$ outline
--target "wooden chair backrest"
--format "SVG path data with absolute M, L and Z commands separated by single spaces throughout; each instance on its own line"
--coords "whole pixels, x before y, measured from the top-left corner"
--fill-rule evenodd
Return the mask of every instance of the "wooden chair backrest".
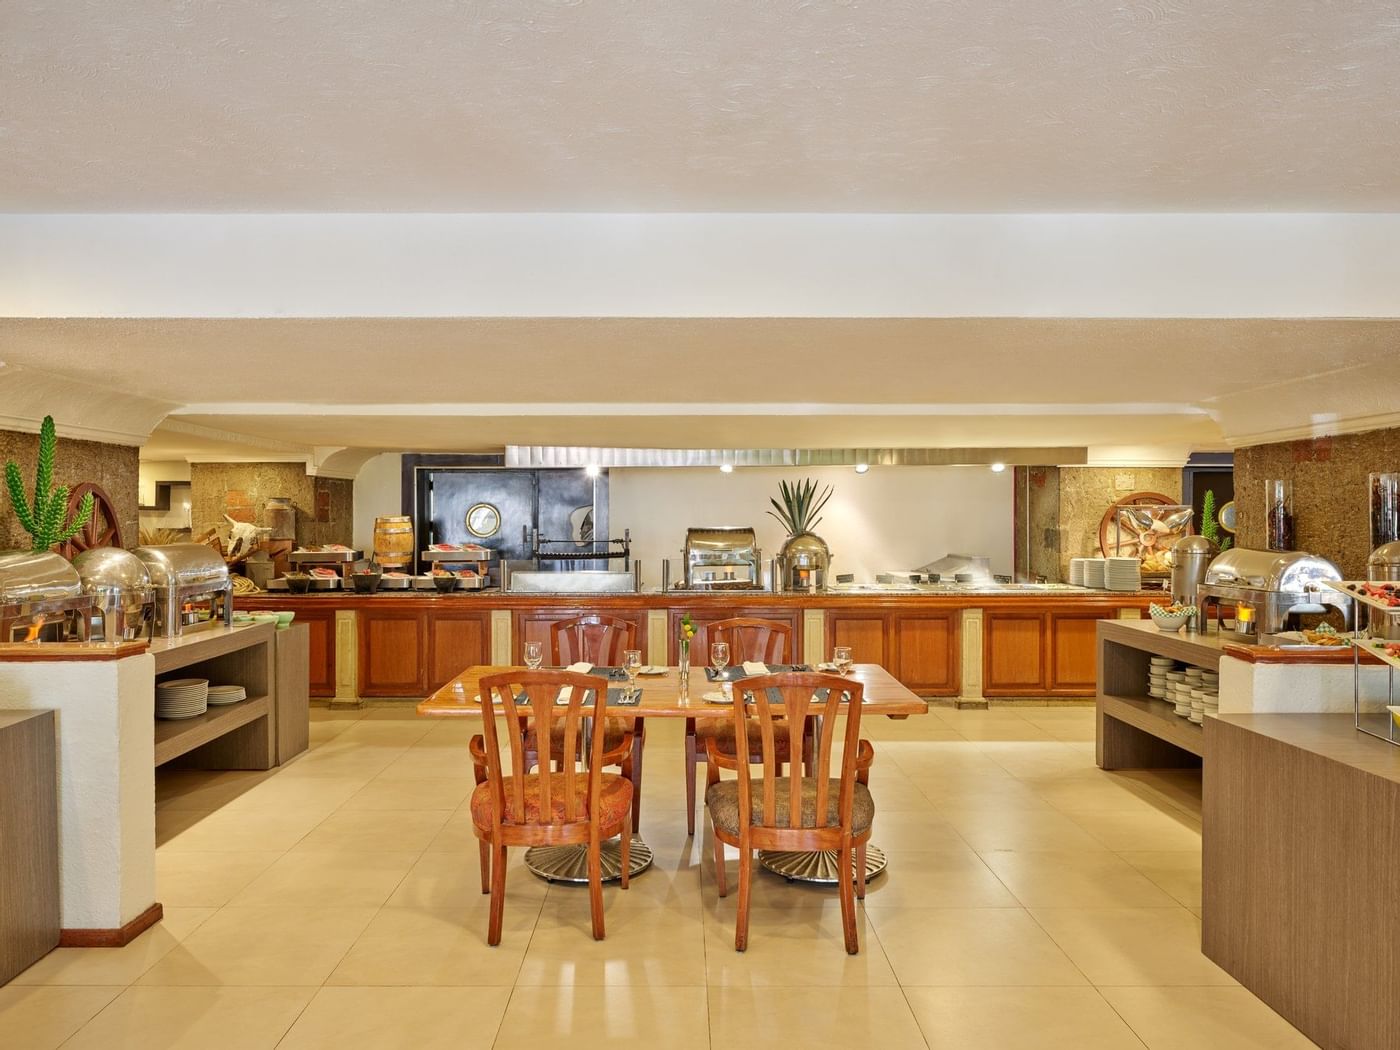
M 790 646 L 791 627 L 787 624 L 760 618 L 738 617 L 712 622 L 706 625 L 706 650 L 699 654 L 699 663 L 707 663 L 709 659 L 708 643 L 727 642 L 730 647 L 730 665 L 737 666 L 747 661 L 768 663 L 784 663 Z
M 551 650 L 551 663 L 561 666 L 583 661 L 601 666 L 621 666 L 623 650 L 635 648 L 636 625 L 630 621 L 598 614 L 586 614 L 570 620 L 557 622 L 550 626 Z
M 816 790 L 815 823 L 804 825 L 802 817 L 802 762 L 788 762 L 789 806 L 787 829 L 840 828 L 850 831 L 863 692 L 862 684 L 836 675 L 806 672 L 753 676 L 734 683 L 735 740 L 749 739 L 748 722 L 756 722 L 759 727 L 757 754 L 761 756 L 763 788 L 760 799 L 752 797 L 750 763 L 737 761 L 741 838 L 746 838 L 750 827 L 777 829 L 776 793 L 779 763 L 777 743 L 786 733 L 789 756 L 801 755 L 803 729 L 809 718 L 821 718 L 813 749 Z M 839 731 L 844 733 L 839 776 L 838 824 L 827 823 L 834 742 Z M 824 698 L 817 695 L 818 690 L 828 690 Z
M 577 824 L 591 819 L 580 808 L 579 784 L 584 784 L 588 800 L 598 797 L 604 750 L 604 732 L 593 733 L 588 770 L 578 771 L 576 762 L 583 718 L 590 717 L 600 726 L 609 683 L 605 678 L 564 671 L 534 671 L 520 670 L 482 677 L 479 684 L 483 713 L 483 739 L 487 771 L 493 803 L 495 830 L 499 830 L 505 810 L 507 788 L 501 759 L 503 746 L 509 751 L 511 770 L 511 812 L 525 815 L 525 788 L 530 777 L 518 774 L 524 767 L 527 716 L 534 718 L 539 769 L 548 771 L 556 758 L 563 769 L 564 810 L 561 822 L 553 820 L 553 793 L 557 785 L 548 773 L 540 777 L 540 824 Z M 559 755 L 553 754 L 555 723 L 564 725 Z M 555 703 L 565 686 L 571 689 L 567 704 Z M 597 806 L 588 807 L 596 818 Z

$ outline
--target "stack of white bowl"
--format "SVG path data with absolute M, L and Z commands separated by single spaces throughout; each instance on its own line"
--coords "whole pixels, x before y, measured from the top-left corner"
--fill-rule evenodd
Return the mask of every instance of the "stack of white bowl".
M 1181 717 L 1188 717 L 1190 713 L 1190 688 L 1186 681 L 1185 674 L 1182 670 L 1174 670 L 1167 673 L 1167 700 L 1174 705 L 1175 713 Z
M 1135 557 L 1107 557 L 1105 561 L 1105 579 L 1104 586 L 1110 591 L 1136 591 L 1141 589 L 1141 562 Z
M 1190 713 L 1188 717 L 1191 722 L 1199 724 L 1203 721 L 1204 707 L 1203 669 L 1194 667 L 1189 667 L 1185 669 L 1186 683 L 1189 688 L 1190 704 Z
M 207 695 L 207 702 L 209 706 L 217 706 L 233 704 L 247 699 L 246 687 L 235 685 L 209 685 Z
M 1106 567 L 1104 558 L 1084 558 L 1084 574 L 1083 585 L 1090 588 L 1104 589 L 1105 585 L 1105 579 Z
M 1203 713 L 1205 717 L 1217 717 L 1219 712 L 1219 677 L 1218 672 L 1204 671 L 1202 675 Z
M 1168 673 L 1173 671 L 1175 667 L 1175 661 L 1168 657 L 1152 656 L 1150 662 L 1148 695 L 1153 698 L 1166 700 L 1168 696 Z
M 1080 557 L 1070 559 L 1069 583 L 1074 586 L 1084 586 L 1084 564 L 1087 559 Z
M 209 685 L 206 679 L 177 679 L 157 683 L 155 690 L 155 714 L 158 719 L 184 719 L 196 717 L 207 712 Z

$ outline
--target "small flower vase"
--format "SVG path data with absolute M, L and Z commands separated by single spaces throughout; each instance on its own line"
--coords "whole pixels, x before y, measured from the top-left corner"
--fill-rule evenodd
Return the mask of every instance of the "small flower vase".
M 681 637 L 678 641 L 678 664 L 680 695 L 684 697 L 688 695 L 688 687 L 690 667 L 690 659 L 691 639 Z

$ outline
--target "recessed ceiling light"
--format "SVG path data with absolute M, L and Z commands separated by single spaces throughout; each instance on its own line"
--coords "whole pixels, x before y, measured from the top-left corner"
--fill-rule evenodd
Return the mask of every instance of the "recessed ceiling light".
M 586 475 L 590 477 L 597 477 L 600 475 L 601 469 L 599 465 L 595 464 L 588 464 L 585 468 Z
M 990 468 L 993 472 L 998 473 L 1004 472 L 1006 468 L 1005 463 L 999 462 L 995 462 L 991 464 Z
M 854 469 L 857 474 L 864 474 L 868 472 L 870 468 L 870 464 L 864 462 L 855 464 Z
M 722 463 L 719 468 L 722 473 L 729 474 L 733 472 L 734 468 L 733 464 L 729 463 Z

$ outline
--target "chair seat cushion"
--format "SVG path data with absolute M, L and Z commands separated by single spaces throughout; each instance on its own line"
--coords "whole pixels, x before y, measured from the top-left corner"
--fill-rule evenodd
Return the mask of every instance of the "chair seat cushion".
M 705 752 L 705 741 L 714 740 L 719 752 L 727 756 L 735 756 L 735 729 L 732 721 L 727 719 L 721 722 L 708 723 L 702 722 L 696 725 L 696 735 L 699 751 Z M 761 756 L 762 742 L 761 723 L 756 720 L 747 720 L 750 755 Z M 775 727 L 774 739 L 776 760 L 786 762 L 790 757 L 790 748 L 787 734 Z
M 501 823 L 513 824 L 562 823 L 565 819 L 565 773 L 555 773 L 551 775 L 551 814 L 541 817 L 541 774 L 526 774 L 524 792 L 525 811 L 523 816 L 515 811 L 514 790 L 515 776 L 503 776 L 506 811 Z M 631 809 L 633 788 L 630 782 L 615 774 L 602 774 L 598 804 L 600 823 L 605 827 L 614 826 L 627 818 Z M 470 800 L 470 808 L 474 825 L 481 830 L 492 826 L 492 800 L 489 781 L 476 786 Z M 580 776 L 575 779 L 576 792 L 581 802 L 578 812 L 580 822 L 588 818 L 586 777 Z
M 726 780 L 708 787 L 705 802 L 716 827 L 732 835 L 739 834 L 739 786 L 737 780 Z M 852 813 L 852 834 L 859 836 L 871 830 L 874 816 L 874 802 L 869 789 L 857 781 L 854 785 Z M 802 799 L 801 818 L 803 827 L 813 827 L 816 821 L 817 779 L 802 778 Z M 783 779 L 775 784 L 776 807 L 775 822 L 778 827 L 789 828 L 790 781 Z M 826 821 L 832 825 L 837 824 L 839 816 L 840 779 L 830 779 Z M 762 823 L 763 779 L 753 779 L 751 783 L 753 810 L 751 823 L 756 826 Z
M 630 719 L 614 717 L 605 717 L 604 744 L 606 764 L 615 764 L 617 758 L 623 757 L 632 744 L 633 723 Z M 556 759 L 561 755 L 564 744 L 564 721 L 556 721 L 551 727 L 551 751 Z M 531 720 L 525 739 L 524 749 L 538 753 L 538 740 L 534 721 Z

